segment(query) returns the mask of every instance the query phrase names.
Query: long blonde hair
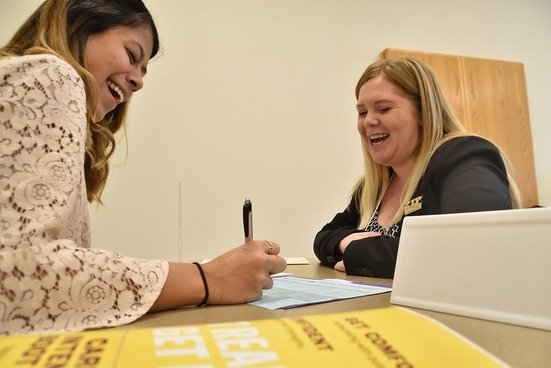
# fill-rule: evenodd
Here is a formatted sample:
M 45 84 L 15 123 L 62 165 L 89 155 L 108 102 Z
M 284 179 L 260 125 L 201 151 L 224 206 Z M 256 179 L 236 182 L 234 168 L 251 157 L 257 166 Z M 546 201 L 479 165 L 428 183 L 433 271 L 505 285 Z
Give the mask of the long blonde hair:
M 474 135 L 469 133 L 454 114 L 441 89 L 434 73 L 427 65 L 413 58 L 395 58 L 380 60 L 370 65 L 364 72 L 357 83 L 355 93 L 358 99 L 361 87 L 370 79 L 381 75 L 398 87 L 413 103 L 420 116 L 421 124 L 421 140 L 416 149 L 417 161 L 407 184 L 401 200 L 401 204 L 390 223 L 397 223 L 403 216 L 403 207 L 411 198 L 425 170 L 432 155 L 437 148 L 448 140 L 461 136 Z M 364 158 L 364 176 L 359 180 L 354 188 L 353 195 L 358 201 L 361 217 L 358 227 L 362 228 L 366 227 L 377 204 L 382 198 L 391 178 L 391 168 L 375 163 L 362 140 L 362 147 Z M 510 194 L 513 207 L 521 207 L 520 192 L 511 175 L 510 164 L 504 153 L 500 151 L 502 157 L 506 165 L 510 188 Z
M 87 122 L 86 151 L 84 167 L 88 200 L 101 202 L 100 198 L 109 173 L 109 159 L 113 153 L 116 145 L 114 134 L 123 128 L 128 106 L 128 101 L 120 104 L 99 122 L 94 121 L 98 100 L 98 90 L 94 78 L 84 67 L 84 47 L 89 35 L 100 33 L 117 26 L 126 26 L 133 27 L 146 26 L 151 30 L 154 43 L 151 57 L 155 56 L 159 49 L 159 41 L 157 31 L 151 15 L 141 0 L 45 0 L 19 28 L 7 44 L 0 48 L 0 58 L 36 54 L 53 54 L 63 59 L 73 67 L 83 80 L 86 94 Z

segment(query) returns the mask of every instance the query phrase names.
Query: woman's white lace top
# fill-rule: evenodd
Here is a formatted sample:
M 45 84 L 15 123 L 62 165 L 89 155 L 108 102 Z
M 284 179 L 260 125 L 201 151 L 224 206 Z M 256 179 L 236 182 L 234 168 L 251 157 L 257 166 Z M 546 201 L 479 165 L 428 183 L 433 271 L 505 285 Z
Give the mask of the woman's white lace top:
M 84 172 L 84 157 L 86 129 L 85 92 L 83 82 L 75 70 L 63 60 L 51 55 L 32 55 L 0 59 L 0 334 L 7 334 L 61 330 L 81 330 L 87 328 L 113 326 L 129 323 L 147 312 L 159 294 L 168 274 L 168 262 L 159 260 L 143 260 L 126 257 L 106 250 L 90 248 L 90 234 Z

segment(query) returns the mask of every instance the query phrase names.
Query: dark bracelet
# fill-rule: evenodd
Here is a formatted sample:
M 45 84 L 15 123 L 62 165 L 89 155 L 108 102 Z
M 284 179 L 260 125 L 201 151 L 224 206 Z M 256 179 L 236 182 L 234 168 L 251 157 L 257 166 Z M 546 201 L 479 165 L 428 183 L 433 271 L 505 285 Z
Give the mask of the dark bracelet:
M 200 307 L 207 305 L 209 295 L 209 291 L 207 282 L 206 277 L 203 270 L 202 266 L 197 262 L 193 262 L 197 267 L 201 276 L 204 286 L 205 292 L 205 296 L 203 299 L 197 306 Z

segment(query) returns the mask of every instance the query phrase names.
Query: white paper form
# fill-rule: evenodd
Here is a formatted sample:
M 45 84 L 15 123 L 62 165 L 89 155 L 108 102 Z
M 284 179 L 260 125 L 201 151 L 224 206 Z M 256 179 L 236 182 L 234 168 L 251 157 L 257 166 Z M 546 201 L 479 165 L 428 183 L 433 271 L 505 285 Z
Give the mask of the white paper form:
M 265 290 L 261 299 L 250 304 L 273 310 L 282 308 L 284 309 L 325 302 L 359 297 L 384 293 L 392 291 L 390 287 L 371 285 L 339 279 L 324 279 L 320 280 L 291 276 L 275 277 L 273 289 Z

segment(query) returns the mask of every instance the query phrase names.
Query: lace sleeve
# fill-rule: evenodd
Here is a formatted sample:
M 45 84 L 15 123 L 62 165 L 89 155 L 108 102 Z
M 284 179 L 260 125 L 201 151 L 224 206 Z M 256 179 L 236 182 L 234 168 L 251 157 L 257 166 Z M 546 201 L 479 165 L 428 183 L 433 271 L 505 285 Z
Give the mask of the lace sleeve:
M 167 275 L 168 265 L 166 261 L 134 259 L 104 250 L 89 248 L 89 225 L 83 165 L 85 148 L 86 124 L 85 92 L 82 81 L 74 69 L 62 60 L 52 55 L 31 55 L 0 60 L 0 334 L 22 333 L 35 331 L 80 330 L 87 328 L 113 326 L 131 322 L 147 312 L 159 294 Z

